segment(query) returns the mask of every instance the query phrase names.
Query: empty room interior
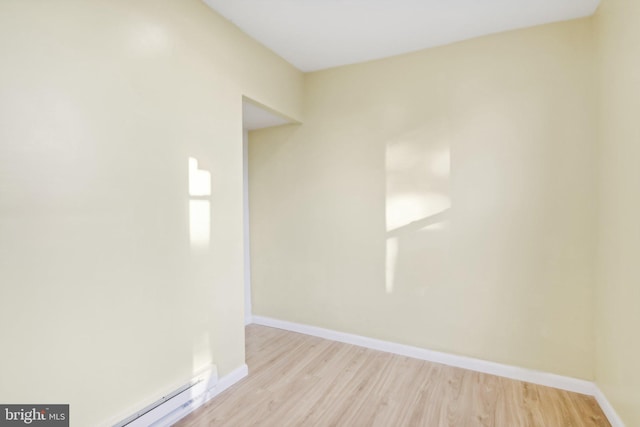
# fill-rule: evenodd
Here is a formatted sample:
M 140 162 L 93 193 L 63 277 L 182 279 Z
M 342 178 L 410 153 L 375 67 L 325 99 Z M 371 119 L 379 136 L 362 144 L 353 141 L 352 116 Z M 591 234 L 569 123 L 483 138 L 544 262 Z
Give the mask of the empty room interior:
M 640 426 L 640 1 L 633 0 L 60 0 L 0 0 L 0 425 L 38 425 L 60 405 L 61 426 L 494 426 L 499 427 Z

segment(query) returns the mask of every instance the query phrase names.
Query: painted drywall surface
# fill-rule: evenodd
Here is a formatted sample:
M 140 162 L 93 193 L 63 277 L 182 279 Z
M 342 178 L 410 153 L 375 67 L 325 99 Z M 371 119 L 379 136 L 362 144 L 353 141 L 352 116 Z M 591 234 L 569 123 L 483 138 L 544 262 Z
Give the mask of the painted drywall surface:
M 640 228 L 637 223 L 640 216 L 640 169 L 637 162 L 640 157 L 640 128 L 637 123 L 640 105 L 640 2 L 620 0 L 605 0 L 595 18 L 601 87 L 600 100 L 600 203 L 598 253 L 599 266 L 597 280 L 596 307 L 596 381 L 628 427 L 640 425 L 640 343 L 638 332 L 640 328 L 640 265 L 637 260 L 640 249 Z
M 418 346 L 587 379 L 593 379 L 593 285 L 595 106 L 591 20 L 581 20 L 498 35 L 393 58 L 305 75 L 304 124 L 250 133 L 250 185 L 253 312 L 257 314 Z
M 291 116 L 298 117 L 303 75 L 230 25 L 198 0 L 135 1 L 32 1 L 8 0 L 0 2 L 0 295 L 0 401 L 4 403 L 71 403 L 72 425 L 89 426 L 117 420 L 168 387 L 183 385 L 199 367 L 213 361 L 223 375 L 244 364 L 242 208 L 242 94 Z M 211 173 L 211 196 L 205 198 L 211 213 L 209 247 L 190 243 L 188 157 L 197 158 L 200 168 Z

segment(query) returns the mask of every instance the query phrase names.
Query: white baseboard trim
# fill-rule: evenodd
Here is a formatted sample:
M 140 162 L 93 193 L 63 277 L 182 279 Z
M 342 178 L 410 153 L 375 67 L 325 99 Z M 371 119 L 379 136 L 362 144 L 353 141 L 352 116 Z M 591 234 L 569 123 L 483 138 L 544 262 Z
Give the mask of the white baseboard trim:
M 349 344 L 432 362 L 531 383 L 583 394 L 594 396 L 610 423 L 612 427 L 625 427 L 624 423 L 604 394 L 595 383 L 584 380 L 487 361 L 464 356 L 455 355 L 361 336 L 267 317 L 253 315 L 252 319 L 253 323 Z
M 150 427 L 167 427 L 174 424 L 194 411 L 244 378 L 248 375 L 248 366 L 245 364 L 226 375 L 220 378 L 215 386 L 207 390 L 199 396 L 195 397 L 180 407 L 164 415 L 152 423 L 147 425 Z
M 518 367 L 457 355 L 434 351 L 416 347 L 384 341 L 342 332 L 260 316 L 253 316 L 253 322 L 257 324 L 305 334 L 331 340 L 418 359 L 441 364 L 494 375 L 583 394 L 591 395 L 595 394 L 594 384 L 589 381 Z
M 594 396 L 599 405 L 609 421 L 612 427 L 625 427 L 624 423 L 614 408 L 600 388 L 594 383 Z

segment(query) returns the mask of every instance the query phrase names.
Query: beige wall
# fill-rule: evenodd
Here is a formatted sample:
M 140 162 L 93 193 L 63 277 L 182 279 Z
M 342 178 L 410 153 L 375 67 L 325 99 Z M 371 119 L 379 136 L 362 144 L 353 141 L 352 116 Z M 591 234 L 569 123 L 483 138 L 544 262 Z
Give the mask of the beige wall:
M 0 401 L 4 403 L 71 403 L 72 425 L 89 426 L 111 421 L 170 386 L 185 383 L 199 367 L 213 361 L 223 375 L 244 364 L 242 237 L 242 152 L 241 103 L 243 94 L 295 118 L 299 115 L 302 74 L 246 36 L 197 0 L 167 0 L 41 1 L 3 0 L 0 4 L 0 248 Z M 194 157 L 212 174 L 210 247 L 190 246 L 187 158 Z
M 253 310 L 257 314 L 428 348 L 593 380 L 593 247 L 595 219 L 595 99 L 591 19 L 587 19 L 501 34 L 388 59 L 312 73 L 305 76 L 304 125 L 253 132 L 250 137 L 250 167 Z
M 604 0 L 595 18 L 598 39 L 601 89 L 600 104 L 601 143 L 600 152 L 600 205 L 598 250 L 599 264 L 596 299 L 596 381 L 628 426 L 640 426 L 640 264 L 637 259 L 640 252 L 640 227 L 638 223 L 640 216 L 640 123 L 640 3 L 632 0 Z

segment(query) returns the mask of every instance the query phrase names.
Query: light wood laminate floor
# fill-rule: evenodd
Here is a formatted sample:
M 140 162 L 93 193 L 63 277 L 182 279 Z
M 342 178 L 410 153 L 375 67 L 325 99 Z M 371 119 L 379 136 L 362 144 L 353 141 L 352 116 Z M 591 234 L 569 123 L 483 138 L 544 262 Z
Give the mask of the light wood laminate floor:
M 344 426 L 348 427 L 371 426 L 393 427 L 400 426 L 459 427 L 491 426 L 502 427 L 557 427 L 610 426 L 600 408 L 592 397 L 386 353 L 257 325 L 249 325 L 246 330 L 246 352 L 249 376 L 182 420 L 177 426 L 242 426 Z

